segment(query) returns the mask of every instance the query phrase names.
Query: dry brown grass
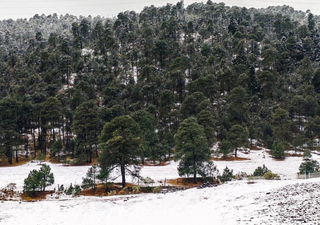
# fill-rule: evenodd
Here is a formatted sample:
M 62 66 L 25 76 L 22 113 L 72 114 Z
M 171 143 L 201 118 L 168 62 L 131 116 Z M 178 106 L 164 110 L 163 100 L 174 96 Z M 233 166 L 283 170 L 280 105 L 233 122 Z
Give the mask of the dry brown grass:
M 104 184 L 98 184 L 95 190 L 91 189 L 86 189 L 81 191 L 81 194 L 85 196 L 104 196 L 113 195 L 117 195 L 126 194 L 121 190 L 123 190 L 122 185 L 121 183 L 112 183 L 114 184 L 110 184 L 106 187 Z M 130 193 L 132 192 L 132 187 L 137 185 L 135 185 L 130 183 L 126 183 L 126 188 L 129 194 Z
M 52 194 L 52 191 L 38 191 L 36 192 L 35 192 L 31 194 L 26 193 L 26 192 L 21 195 L 21 199 L 24 201 L 30 201 L 28 202 L 35 201 L 45 200 L 47 195 Z
M 28 162 L 24 156 L 22 156 L 18 158 L 18 162 L 17 163 L 15 158 L 14 157 L 11 165 L 8 163 L 8 161 L 6 157 L 0 157 L 1 158 L 0 163 L 0 167 L 13 167 L 23 165 L 27 163 Z
M 278 159 L 274 158 L 272 158 L 276 161 L 285 161 L 285 158 Z
M 197 184 L 194 184 L 193 178 L 178 178 L 176 179 L 168 179 L 167 182 L 168 184 L 180 187 L 189 188 L 191 188 L 199 186 L 207 182 L 202 178 L 197 178 Z

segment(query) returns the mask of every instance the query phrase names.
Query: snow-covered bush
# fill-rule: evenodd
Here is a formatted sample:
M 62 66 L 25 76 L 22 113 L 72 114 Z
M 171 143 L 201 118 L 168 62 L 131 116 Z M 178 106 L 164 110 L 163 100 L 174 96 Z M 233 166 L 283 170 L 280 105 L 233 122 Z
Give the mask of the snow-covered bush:
M 268 172 L 267 172 L 263 175 L 264 179 L 269 180 L 275 180 L 273 179 L 279 180 L 280 178 L 278 174 L 275 174 L 270 171 Z
M 217 177 L 220 178 L 218 179 L 222 182 L 230 181 L 234 178 L 233 171 L 234 170 L 230 170 L 227 166 L 223 171 L 222 175 Z
M 264 176 L 265 173 L 270 172 L 271 172 L 263 163 L 263 165 L 261 168 L 260 166 L 257 168 L 255 170 L 253 174 L 253 176 Z

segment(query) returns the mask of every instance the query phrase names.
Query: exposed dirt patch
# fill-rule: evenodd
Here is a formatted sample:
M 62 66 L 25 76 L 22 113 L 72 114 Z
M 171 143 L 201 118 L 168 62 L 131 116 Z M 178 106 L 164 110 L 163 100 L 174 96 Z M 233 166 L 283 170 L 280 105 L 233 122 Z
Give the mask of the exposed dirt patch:
M 18 161 L 17 163 L 15 158 L 14 157 L 12 162 L 11 166 L 8 162 L 7 158 L 4 156 L 5 157 L 0 156 L 0 167 L 13 167 L 23 165 L 27 163 L 28 162 L 24 156 L 23 157 L 19 157 L 18 160 Z
M 26 193 L 21 194 L 21 199 L 24 201 L 32 202 L 34 201 L 45 200 L 47 195 L 52 194 L 54 193 L 51 191 L 35 191 L 37 192 L 29 193 L 29 194 L 25 192 Z
M 176 179 L 168 179 L 167 182 L 168 184 L 180 187 L 189 188 L 197 187 L 202 185 L 208 181 L 202 178 L 197 178 L 197 184 L 194 183 L 193 178 L 178 178 Z M 213 181 L 209 183 L 219 184 L 218 183 L 218 181 Z
M 278 159 L 274 158 L 272 158 L 276 161 L 285 161 L 285 158 Z
M 133 194 L 148 193 L 152 193 L 155 187 L 157 186 L 138 186 L 134 184 L 128 183 L 126 183 L 126 187 L 122 189 L 122 184 L 120 183 L 112 183 L 114 184 L 110 184 L 106 187 L 105 185 L 99 184 L 96 188 L 95 190 L 91 189 L 86 189 L 81 191 L 81 194 L 85 196 L 105 196 L 122 195 Z

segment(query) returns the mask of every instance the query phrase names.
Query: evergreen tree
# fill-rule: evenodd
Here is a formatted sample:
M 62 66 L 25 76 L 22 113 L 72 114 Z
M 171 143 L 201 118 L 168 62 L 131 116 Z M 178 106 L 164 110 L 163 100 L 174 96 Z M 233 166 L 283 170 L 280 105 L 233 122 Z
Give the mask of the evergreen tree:
M 94 192 L 96 189 L 96 179 L 98 178 L 99 174 L 99 170 L 97 165 L 93 165 L 93 166 L 89 168 L 86 174 L 86 176 L 87 177 L 83 178 L 82 185 L 81 187 L 84 189 L 91 188 Z
M 272 150 L 272 156 L 277 159 L 281 159 L 285 157 L 285 150 L 283 144 L 280 142 L 276 141 L 273 143 Z
M 13 150 L 13 146 L 17 145 L 18 136 L 17 127 L 18 114 L 17 116 L 18 107 L 18 103 L 13 99 L 8 97 L 1 100 L 0 103 L 0 137 L 1 150 L 6 156 L 10 165 L 12 164 Z
M 229 132 L 228 133 L 228 140 L 231 144 L 232 148 L 234 149 L 235 157 L 237 157 L 237 152 L 239 147 L 246 147 L 248 144 L 248 137 L 249 135 L 247 129 L 246 129 L 240 125 L 237 124 L 237 125 L 232 126 Z
M 225 139 L 223 140 L 222 140 L 220 144 L 220 148 L 219 152 L 223 155 L 222 158 L 225 159 L 226 159 L 228 155 L 232 150 L 232 146 L 231 142 Z
M 141 139 L 141 132 L 139 124 L 134 121 L 130 116 L 119 116 L 108 122 L 104 126 L 101 135 L 100 140 L 102 151 L 99 158 L 100 165 L 103 169 L 109 166 L 115 166 L 120 167 L 122 179 L 122 187 L 126 187 L 126 182 L 125 175 L 126 167 L 131 163 L 137 164 L 142 140 Z
M 49 165 L 43 164 L 39 171 L 37 170 L 31 170 L 28 176 L 24 181 L 24 190 L 28 192 L 34 192 L 37 190 L 41 191 L 45 191 L 45 188 L 48 186 L 52 185 L 54 182 L 54 176 L 52 172 L 51 174 L 51 169 Z
M 156 137 L 155 128 L 155 120 L 154 116 L 150 113 L 144 110 L 140 110 L 131 114 L 131 116 L 139 125 L 142 132 L 142 138 L 143 136 L 142 144 L 142 148 L 143 154 L 141 154 L 142 160 L 143 160 L 145 156 L 151 156 L 154 160 L 156 157 L 155 150 L 154 146 L 155 146 Z
M 197 183 L 197 174 L 203 163 L 210 160 L 210 151 L 204 130 L 203 126 L 199 125 L 195 117 L 190 117 L 181 123 L 175 136 L 175 143 L 176 141 L 174 156 L 175 161 L 180 160 L 178 168 L 179 174 L 180 176 L 185 175 L 189 175 L 189 174 L 193 175 L 193 179 L 194 183 Z
M 98 113 L 98 109 L 96 105 L 95 105 L 93 101 L 88 101 L 90 102 L 85 102 L 80 105 L 76 110 L 73 119 L 72 131 L 76 134 L 76 156 L 78 157 L 83 154 L 85 155 L 87 164 L 91 162 L 93 153 L 93 148 L 98 145 L 98 137 L 101 129 L 101 125 Z

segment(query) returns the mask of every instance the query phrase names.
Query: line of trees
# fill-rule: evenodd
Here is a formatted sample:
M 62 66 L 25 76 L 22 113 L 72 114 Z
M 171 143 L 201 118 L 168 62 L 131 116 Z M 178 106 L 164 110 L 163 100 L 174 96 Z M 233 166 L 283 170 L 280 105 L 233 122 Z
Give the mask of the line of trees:
M 75 158 L 77 163 L 90 163 L 95 158 L 105 158 L 120 166 L 122 173 L 126 165 L 147 158 L 155 162 L 166 160 L 172 156 L 175 147 L 175 159 L 182 159 L 180 173 L 195 173 L 198 165 L 188 158 L 184 148 L 179 142 L 186 124 L 191 123 L 197 134 L 189 134 L 191 152 L 199 142 L 206 143 L 198 155 L 194 152 L 193 157 L 203 161 L 207 158 L 207 150 L 218 138 L 226 157 L 231 151 L 237 156 L 238 149 L 248 144 L 248 139 L 257 139 L 271 148 L 276 143 L 297 148 L 307 142 L 312 148 L 314 140 L 320 135 L 320 87 L 319 17 L 309 12 L 296 11 L 288 6 L 259 9 L 239 7 L 230 7 L 209 0 L 205 3 L 194 3 L 185 8 L 182 2 L 161 7 L 146 7 L 139 13 L 128 11 L 119 13 L 115 19 L 49 15 L 36 15 L 28 20 L 0 20 L 0 150 L 1 160 L 7 160 L 9 164 L 19 160 L 22 154 L 26 159 L 49 153 L 60 160 L 67 155 Z M 124 152 L 120 144 L 131 147 L 132 152 Z

